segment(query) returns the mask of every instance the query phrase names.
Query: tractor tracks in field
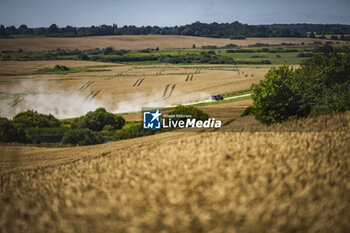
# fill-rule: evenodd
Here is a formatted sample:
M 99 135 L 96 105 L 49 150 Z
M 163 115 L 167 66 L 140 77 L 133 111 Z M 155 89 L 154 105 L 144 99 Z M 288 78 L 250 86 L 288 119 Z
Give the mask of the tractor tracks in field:
M 84 101 L 86 101 L 90 100 L 90 101 L 94 99 L 101 91 L 102 90 L 95 90 L 91 91 L 85 98 Z
M 145 79 L 146 78 L 141 78 L 137 79 L 137 80 L 133 85 L 133 87 L 139 87 Z
M 172 85 L 171 89 L 170 90 L 169 89 L 170 87 L 171 85 L 171 84 L 167 84 L 164 90 L 162 98 L 167 98 L 171 97 L 176 86 L 176 84 L 172 84 Z M 167 96 L 168 91 L 168 89 L 169 91 L 169 94 Z
M 100 90 L 93 90 L 84 98 L 84 102 L 86 101 L 90 101 L 94 99 L 95 99 L 95 97 L 102 91 Z M 81 86 L 78 90 L 78 92 L 82 92 L 88 89 L 94 82 L 95 81 L 89 81 L 87 82 Z
M 84 91 L 85 90 L 95 82 L 93 81 L 89 81 L 87 82 L 81 86 L 78 90 L 80 92 Z

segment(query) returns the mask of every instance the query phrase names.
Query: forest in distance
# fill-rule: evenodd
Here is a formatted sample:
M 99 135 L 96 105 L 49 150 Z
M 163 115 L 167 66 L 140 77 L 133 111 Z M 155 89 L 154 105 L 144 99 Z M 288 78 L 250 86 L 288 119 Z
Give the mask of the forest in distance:
M 214 22 L 209 24 L 197 22 L 188 25 L 168 27 L 150 26 L 146 26 L 138 27 L 133 25 L 118 27 L 118 24 L 108 25 L 104 25 L 85 27 L 74 27 L 72 26 L 60 27 L 56 24 L 52 24 L 48 27 L 37 27 L 31 28 L 24 24 L 17 27 L 0 25 L 0 37 L 4 38 L 11 37 L 25 36 L 34 37 L 74 37 L 91 36 L 114 35 L 181 35 L 205 37 L 241 39 L 245 39 L 245 37 L 308 37 L 315 38 L 318 34 L 322 38 L 326 38 L 327 35 L 333 35 L 333 39 L 350 40 L 350 25 L 340 24 L 282 24 L 260 25 L 253 25 L 243 24 L 237 21 L 230 23 L 218 23 Z

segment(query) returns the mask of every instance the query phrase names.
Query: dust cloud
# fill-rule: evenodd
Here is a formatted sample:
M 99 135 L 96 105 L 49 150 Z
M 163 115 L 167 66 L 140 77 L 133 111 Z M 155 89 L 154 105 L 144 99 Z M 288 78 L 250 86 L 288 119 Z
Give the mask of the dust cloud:
M 120 113 L 141 111 L 142 107 L 164 107 L 187 103 L 193 101 L 203 100 L 208 98 L 209 94 L 201 92 L 189 93 L 183 93 L 179 90 L 175 89 L 171 96 L 162 97 L 162 91 L 156 89 L 146 92 L 139 92 L 131 93 L 122 98 L 116 98 L 108 94 L 102 92 L 94 96 L 93 91 L 89 94 L 78 91 L 79 87 L 73 87 L 69 90 L 66 90 L 50 87 L 44 82 L 24 81 L 11 87 L 4 87 L 0 88 L 0 116 L 5 117 L 12 118 L 18 113 L 29 109 L 34 110 L 40 113 L 51 114 L 60 119 L 78 117 L 83 115 L 100 107 L 104 107 L 107 111 L 115 113 Z

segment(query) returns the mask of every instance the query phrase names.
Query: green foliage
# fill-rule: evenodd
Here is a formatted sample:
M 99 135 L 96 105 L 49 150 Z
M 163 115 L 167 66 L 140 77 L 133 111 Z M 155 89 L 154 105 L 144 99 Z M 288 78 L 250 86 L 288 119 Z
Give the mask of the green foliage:
M 36 128 L 26 128 L 25 130 L 25 134 L 28 141 L 35 144 L 39 144 L 44 142 L 47 143 L 56 143 L 60 142 L 64 134 L 67 130 L 66 128 L 60 127 L 44 128 L 40 128 L 34 127 Z
M 63 136 L 61 142 L 62 144 L 79 145 L 88 145 L 99 144 L 104 142 L 103 136 L 97 132 L 92 132 L 91 130 L 87 129 L 71 129 L 67 131 L 66 131 Z
M 115 24 L 111 25 L 104 25 L 78 28 L 70 26 L 59 28 L 56 24 L 52 24 L 49 28 L 29 28 L 25 25 L 22 25 L 17 28 L 13 26 L 3 27 L 0 28 L 0 33 L 4 35 L 28 35 L 37 36 L 62 37 L 100 36 L 101 35 L 146 35 L 150 34 L 173 35 L 183 35 L 222 38 L 243 39 L 246 37 L 306 37 L 306 32 L 316 32 L 317 35 L 323 34 L 344 35 L 350 34 L 350 25 L 328 24 L 283 24 L 261 25 L 247 25 L 236 21 L 231 23 L 223 23 L 219 24 L 214 22 L 209 24 L 198 22 L 182 26 L 170 27 L 149 26 L 145 27 L 128 26 L 118 27 Z M 316 34 L 312 33 L 309 35 L 314 38 Z
M 14 141 L 21 142 L 28 142 L 28 139 L 26 138 L 25 131 L 26 128 L 31 128 L 35 127 L 38 128 L 59 127 L 61 124 L 61 122 L 51 114 L 47 115 L 45 114 L 41 114 L 35 111 L 31 110 L 27 110 L 27 111 L 19 113 L 13 118 L 13 124 L 17 132 Z
M 117 130 L 114 135 L 113 138 L 114 141 L 129 139 L 133 138 L 146 136 L 151 135 L 162 132 L 162 128 L 161 130 L 157 129 L 143 129 L 143 126 L 141 125 L 135 125 L 131 126 L 126 129 Z
M 305 62 L 297 72 L 298 78 L 298 84 L 297 89 L 303 97 L 303 107 L 316 114 L 324 112 L 335 112 L 349 110 L 350 106 L 350 53 L 344 54 L 346 55 L 335 54 L 327 56 L 316 55 L 311 59 Z
M 298 54 L 297 57 L 311 57 L 314 55 L 311 53 L 304 53 L 302 52 Z
M 17 132 L 12 122 L 6 118 L 2 117 L 0 117 L 0 142 L 12 142 L 16 140 L 17 136 Z
M 4 25 L 1 24 L 0 27 L 0 39 L 2 37 L 6 38 L 10 35 L 6 32 L 5 26 L 4 28 Z
M 41 114 L 36 111 L 30 110 L 26 110 L 28 111 L 18 113 L 13 119 L 13 122 L 16 128 L 25 128 L 36 127 L 40 128 L 49 127 L 59 127 L 61 123 L 57 118 L 50 114 L 46 115 L 47 114 Z
M 94 111 L 89 112 L 84 116 L 78 119 L 76 123 L 76 127 L 79 128 L 87 128 L 93 131 L 100 131 L 104 129 L 104 127 L 108 127 L 110 129 L 117 130 L 115 129 L 120 129 L 124 126 L 125 122 L 124 118 L 120 116 L 116 116 L 113 114 L 108 112 L 103 108 L 99 108 Z
M 202 46 L 202 49 L 215 49 L 219 48 L 215 45 L 205 45 L 207 46 Z
M 271 69 L 265 76 L 265 79 L 252 86 L 253 94 L 252 98 L 254 102 L 244 114 L 250 113 L 263 123 L 269 124 L 283 121 L 294 115 L 301 116 L 306 116 L 311 114 L 329 113 L 350 110 L 350 53 L 343 55 L 338 54 L 326 55 L 316 55 L 311 59 L 304 62 L 299 69 L 294 70 L 286 66 Z
M 107 47 L 104 51 L 104 53 L 105 55 L 113 53 L 113 51 L 114 51 L 112 47 Z
M 247 38 L 244 36 L 238 35 L 234 36 L 236 35 L 230 37 L 231 40 L 243 40 Z
M 293 115 L 297 113 L 298 108 L 297 108 L 299 99 L 292 87 L 292 85 L 295 79 L 295 74 L 293 69 L 285 65 L 278 68 L 273 68 L 265 75 L 265 79 L 260 81 L 259 84 L 253 84 L 252 87 L 253 94 L 252 98 L 254 102 L 251 110 L 252 114 L 259 120 L 264 123 L 269 124 L 273 123 L 280 122 L 288 118 L 288 116 Z
M 169 112 L 169 115 L 188 115 L 192 116 L 189 118 L 195 118 L 195 119 L 204 121 L 208 119 L 209 117 L 209 115 L 201 110 L 197 108 L 192 106 L 188 106 L 178 105 L 173 111 Z M 175 117 L 175 119 L 181 120 L 185 120 L 188 118 L 184 117 Z
M 89 58 L 86 54 L 82 53 L 78 55 L 78 58 L 82 60 L 89 60 Z
M 266 47 L 270 45 L 266 43 L 256 43 L 248 46 L 251 47 Z
M 61 66 L 57 64 L 58 65 L 55 65 L 54 69 L 56 70 L 63 71 L 67 71 L 70 69 L 66 66 L 62 65 Z

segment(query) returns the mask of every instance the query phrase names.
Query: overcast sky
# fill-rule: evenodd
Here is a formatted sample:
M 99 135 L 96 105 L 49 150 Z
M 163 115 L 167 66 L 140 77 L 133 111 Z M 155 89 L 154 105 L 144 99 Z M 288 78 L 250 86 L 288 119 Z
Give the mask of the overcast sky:
M 216 22 L 229 22 L 238 21 L 242 23 L 253 24 L 294 23 L 331 23 L 350 24 L 350 0 L 237 0 L 58 0 L 0 0 L 0 24 L 18 26 L 22 24 L 26 24 L 31 27 L 48 26 L 54 23 L 61 27 L 66 25 L 79 26 L 86 26 L 106 24 L 110 25 L 114 23 L 119 26 L 128 25 L 134 25 L 138 26 L 147 25 L 171 26 L 188 24 L 198 21 L 207 23 Z

